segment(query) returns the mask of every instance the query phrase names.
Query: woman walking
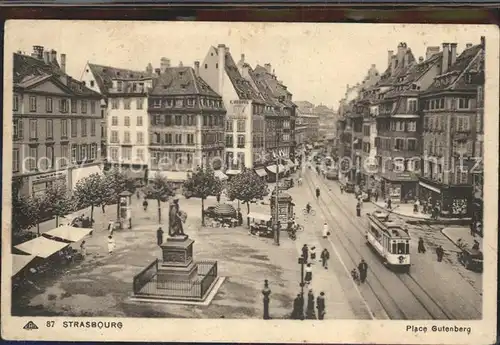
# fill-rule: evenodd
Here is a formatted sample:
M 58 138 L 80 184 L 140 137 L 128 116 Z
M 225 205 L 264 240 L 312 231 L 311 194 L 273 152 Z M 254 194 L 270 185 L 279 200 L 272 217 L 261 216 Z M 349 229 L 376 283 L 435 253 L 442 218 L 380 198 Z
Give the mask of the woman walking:
M 112 254 L 115 248 L 115 242 L 112 236 L 108 236 L 108 253 L 111 254 Z
M 307 285 L 309 285 L 311 283 L 312 279 L 312 267 L 310 263 L 306 265 L 305 272 L 305 278 L 304 278 Z
M 315 308 L 315 302 L 314 295 L 312 290 L 309 290 L 308 295 L 307 307 L 306 314 L 306 319 L 316 319 Z
M 327 238 L 329 234 L 329 230 L 327 222 L 325 220 L 323 227 L 323 238 L 325 239 Z
M 310 254 L 311 262 L 314 263 L 316 259 L 316 248 L 314 245 L 310 250 Z

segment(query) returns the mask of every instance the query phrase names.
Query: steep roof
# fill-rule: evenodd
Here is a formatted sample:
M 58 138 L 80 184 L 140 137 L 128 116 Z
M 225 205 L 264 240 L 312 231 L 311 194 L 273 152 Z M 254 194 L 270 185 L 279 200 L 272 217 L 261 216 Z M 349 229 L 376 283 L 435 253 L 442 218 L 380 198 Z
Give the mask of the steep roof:
M 74 79 L 70 76 L 62 71 L 56 59 L 51 63 L 47 64 L 43 59 L 39 59 L 34 57 L 17 53 L 14 53 L 13 58 L 13 79 L 15 87 L 26 88 L 42 82 L 48 79 L 52 79 L 67 88 L 69 92 L 70 92 L 77 96 L 87 96 L 97 98 L 101 98 L 100 94 L 88 88 L 81 82 Z
M 391 85 L 395 83 L 400 76 L 404 75 L 404 74 L 409 65 L 410 66 L 415 62 L 415 58 L 412 52 L 408 49 L 405 53 L 407 57 L 407 65 L 401 64 L 396 66 L 393 73 L 390 65 L 381 76 L 380 81 L 377 83 L 380 85 Z
M 108 93 L 108 91 L 113 85 L 113 80 L 129 81 L 136 80 L 138 81 L 143 80 L 149 80 L 154 76 L 145 71 L 136 71 L 108 66 L 100 65 L 91 63 L 87 63 L 94 76 L 98 85 L 100 90 L 104 93 Z
M 150 93 L 152 95 L 173 95 L 171 96 L 180 95 L 200 95 L 216 97 L 221 97 L 213 90 L 210 87 L 204 80 L 196 75 L 194 69 L 191 67 L 169 67 L 158 78 L 156 84 Z
M 482 45 L 475 45 L 463 51 L 457 58 L 455 62 L 448 70 L 445 74 L 436 77 L 434 81 L 425 93 L 437 92 L 447 90 L 468 89 L 475 90 L 476 85 L 466 83 L 464 77 L 464 72 L 469 71 L 473 62 L 480 57 L 481 50 L 483 49 Z
M 273 75 L 269 74 L 265 68 L 259 65 L 258 64 L 254 70 L 256 76 L 266 84 L 271 93 L 271 95 L 275 100 L 277 99 L 281 105 L 288 107 L 296 107 L 296 104 L 291 101 L 287 100 L 287 96 L 291 95 L 291 93 L 287 91 L 285 86 L 278 81 Z M 280 96 L 285 98 L 279 101 Z
M 264 103 L 257 90 L 255 90 L 248 80 L 245 79 L 240 73 L 237 66 L 229 52 L 225 52 L 225 69 L 226 73 L 232 84 L 239 98 L 246 100 L 251 100 L 260 103 Z

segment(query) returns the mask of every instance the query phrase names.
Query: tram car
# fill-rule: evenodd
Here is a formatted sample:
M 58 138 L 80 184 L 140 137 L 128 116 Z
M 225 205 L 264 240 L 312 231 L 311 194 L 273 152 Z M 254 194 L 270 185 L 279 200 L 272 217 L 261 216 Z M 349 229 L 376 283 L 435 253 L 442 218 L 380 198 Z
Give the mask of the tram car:
M 368 214 L 369 224 L 366 234 L 367 241 L 384 260 L 384 264 L 393 269 L 409 270 L 410 266 L 410 237 L 408 232 L 400 223 L 389 220 L 389 214 L 385 212 L 375 211 L 374 213 Z

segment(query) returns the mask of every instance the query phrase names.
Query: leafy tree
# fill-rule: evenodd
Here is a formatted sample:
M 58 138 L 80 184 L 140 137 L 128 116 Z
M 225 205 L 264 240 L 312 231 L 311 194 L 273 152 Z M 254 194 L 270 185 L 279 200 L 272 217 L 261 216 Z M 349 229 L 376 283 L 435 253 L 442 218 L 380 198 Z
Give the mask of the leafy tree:
M 63 183 L 56 183 L 46 190 L 44 198 L 46 202 L 44 203 L 47 211 L 56 218 L 56 227 L 60 226 L 59 225 L 59 217 L 62 217 L 73 211 L 75 208 L 75 204 L 65 184 Z
M 40 235 L 39 224 L 45 217 L 46 213 L 46 199 L 42 196 L 31 196 L 27 197 L 23 196 L 13 196 L 12 203 L 12 231 L 13 237 L 21 237 L 24 231 L 30 229 L 35 226 L 37 227 L 37 234 Z
M 157 201 L 158 205 L 158 222 L 161 223 L 161 202 L 165 202 L 168 201 L 169 197 L 174 196 L 175 192 L 173 187 L 166 178 L 158 174 L 156 174 L 153 180 L 149 181 L 148 185 L 145 187 L 144 192 L 147 199 L 153 199 Z
M 106 205 L 117 204 L 117 210 L 119 207 L 119 194 L 125 191 L 130 191 L 132 194 L 136 188 L 134 180 L 130 178 L 118 168 L 115 168 L 105 172 L 102 188 L 106 191 L 104 198 L 104 204 Z
M 112 193 L 109 189 L 109 185 L 105 183 L 104 176 L 98 173 L 94 173 L 80 180 L 79 180 L 73 192 L 73 197 L 78 208 L 91 207 L 91 214 L 90 218 L 93 220 L 94 207 L 98 207 L 106 203 L 106 201 Z
M 213 170 L 210 167 L 204 168 L 199 167 L 196 171 L 191 174 L 190 178 L 186 181 L 183 186 L 183 192 L 185 196 L 201 198 L 201 207 L 202 225 L 205 226 L 204 219 L 204 202 L 207 197 L 211 195 L 215 196 L 219 195 L 222 191 L 222 184 L 219 178 L 216 177 Z
M 253 170 L 245 168 L 240 174 L 235 176 L 228 182 L 227 191 L 228 198 L 232 201 L 236 199 L 247 205 L 247 213 L 250 213 L 250 203 L 258 200 L 262 200 L 269 192 L 266 182 L 259 177 Z

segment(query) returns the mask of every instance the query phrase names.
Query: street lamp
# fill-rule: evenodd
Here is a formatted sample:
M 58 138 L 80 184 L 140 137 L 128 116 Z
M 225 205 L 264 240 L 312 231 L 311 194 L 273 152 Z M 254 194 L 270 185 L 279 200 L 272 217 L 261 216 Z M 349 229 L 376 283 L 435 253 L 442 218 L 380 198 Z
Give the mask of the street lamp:
M 304 288 L 305 284 L 304 279 L 304 266 L 306 262 L 306 261 L 303 256 L 302 256 L 298 258 L 298 262 L 301 266 L 301 277 L 299 285 L 301 289 L 302 303 L 304 303 Z M 304 318 L 303 307 L 304 304 L 303 304 L 301 309 L 302 311 L 300 317 L 303 321 Z

